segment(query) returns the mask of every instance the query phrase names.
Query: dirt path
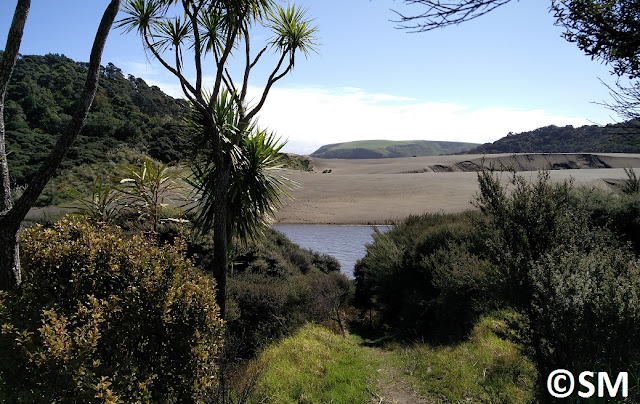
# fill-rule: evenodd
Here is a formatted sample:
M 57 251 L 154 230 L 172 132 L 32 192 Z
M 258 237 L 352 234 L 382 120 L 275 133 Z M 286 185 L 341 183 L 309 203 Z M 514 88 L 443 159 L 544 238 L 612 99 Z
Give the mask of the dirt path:
M 369 350 L 371 357 L 375 359 L 378 377 L 377 390 L 372 393 L 372 397 L 371 404 L 430 404 L 438 402 L 423 396 L 416 392 L 400 369 L 394 366 L 392 355 L 386 351 L 378 348 L 365 348 Z

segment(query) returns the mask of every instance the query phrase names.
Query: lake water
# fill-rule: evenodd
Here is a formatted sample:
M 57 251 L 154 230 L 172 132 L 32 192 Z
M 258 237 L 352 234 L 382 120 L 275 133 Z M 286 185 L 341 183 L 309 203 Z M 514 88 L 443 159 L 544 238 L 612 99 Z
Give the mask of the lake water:
M 374 231 L 371 226 L 339 225 L 284 224 L 277 224 L 272 227 L 283 233 L 295 243 L 304 248 L 309 248 L 318 252 L 334 256 L 341 263 L 341 272 L 348 276 L 349 278 L 353 278 L 353 269 L 356 261 L 364 256 L 366 252 L 365 245 L 373 241 L 372 235 Z M 380 231 L 386 231 L 391 228 L 387 226 L 377 226 Z

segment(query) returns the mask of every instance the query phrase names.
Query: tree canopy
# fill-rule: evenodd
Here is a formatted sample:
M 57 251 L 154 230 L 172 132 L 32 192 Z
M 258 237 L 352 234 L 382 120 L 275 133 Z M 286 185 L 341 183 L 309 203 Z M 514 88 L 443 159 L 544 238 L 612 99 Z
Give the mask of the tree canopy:
M 557 24 L 565 28 L 564 38 L 574 43 L 586 54 L 611 65 L 617 75 L 628 75 L 634 78 L 640 69 L 640 2 L 636 0 L 553 0 L 551 7 L 557 19 Z
M 145 50 L 178 79 L 184 94 L 196 114 L 201 136 L 200 144 L 206 146 L 204 167 L 204 175 L 195 177 L 196 186 L 201 192 L 199 207 L 210 220 L 204 220 L 206 231 L 213 230 L 214 248 L 213 270 L 219 285 L 218 301 L 223 318 L 226 312 L 226 288 L 228 247 L 231 239 L 239 229 L 236 215 L 232 214 L 236 201 L 248 201 L 251 206 L 243 204 L 241 212 L 248 214 L 243 218 L 255 223 L 256 216 L 264 215 L 278 200 L 278 190 L 266 183 L 259 195 L 247 186 L 256 182 L 238 183 L 237 173 L 238 167 L 247 166 L 245 173 L 258 174 L 254 179 L 270 181 L 269 176 L 261 176 L 265 162 L 272 161 L 249 153 L 277 154 L 278 144 L 266 145 L 269 136 L 262 135 L 254 120 L 264 104 L 273 85 L 292 71 L 297 54 L 309 55 L 315 51 L 317 27 L 312 24 L 304 9 L 291 5 L 283 8 L 271 0 L 251 0 L 247 1 L 227 0 L 182 0 L 129 0 L 123 6 L 125 17 L 117 24 L 127 32 L 134 32 L 140 36 Z M 250 76 L 256 64 L 265 62 L 264 54 L 270 50 L 276 55 L 261 94 L 254 103 L 247 99 Z M 253 36 L 258 25 L 264 26 L 272 34 L 255 53 L 254 47 L 259 37 Z M 184 65 L 190 62 L 195 70 L 195 79 L 190 81 L 184 72 Z M 251 141 L 258 136 L 265 147 L 251 148 Z M 204 83 L 205 71 L 214 79 L 209 89 Z M 240 69 L 232 69 L 230 63 L 236 57 L 240 64 Z M 261 164 L 252 166 L 252 161 Z
M 504 137 L 492 143 L 486 143 L 467 152 L 471 154 L 498 153 L 578 153 L 582 152 L 593 153 L 640 153 L 640 136 L 637 132 L 637 121 L 630 121 L 621 124 L 601 126 L 595 125 L 587 125 L 580 127 L 567 126 L 561 127 L 552 125 L 516 134 L 511 133 Z
M 150 86 L 142 79 L 131 75 L 125 76 L 117 66 L 110 63 L 100 69 L 99 86 L 85 125 L 60 168 L 65 169 L 85 163 L 94 163 L 102 160 L 108 152 L 124 146 L 137 149 L 163 162 L 177 161 L 183 158 L 187 147 L 186 126 L 182 119 L 182 111 L 187 102 L 167 96 L 157 86 Z M 9 85 L 5 104 L 7 148 L 13 186 L 19 186 L 27 183 L 69 121 L 86 73 L 87 63 L 72 61 L 63 55 L 48 54 L 43 56 L 33 55 L 21 55 L 18 59 Z

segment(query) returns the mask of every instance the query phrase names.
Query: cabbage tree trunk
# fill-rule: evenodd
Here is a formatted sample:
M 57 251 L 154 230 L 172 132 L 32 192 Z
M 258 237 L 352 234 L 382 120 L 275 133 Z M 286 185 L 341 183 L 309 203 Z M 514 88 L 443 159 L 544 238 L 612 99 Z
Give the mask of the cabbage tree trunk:
M 228 260 L 228 250 L 230 234 L 229 234 L 227 214 L 228 208 L 228 197 L 227 193 L 229 188 L 230 174 L 230 165 L 226 165 L 224 169 L 220 170 L 220 174 L 216 179 L 216 183 L 214 207 L 214 226 L 213 233 L 214 247 L 213 266 L 212 271 L 216 279 L 217 287 L 217 299 L 220 310 L 221 318 L 226 319 L 227 278 Z

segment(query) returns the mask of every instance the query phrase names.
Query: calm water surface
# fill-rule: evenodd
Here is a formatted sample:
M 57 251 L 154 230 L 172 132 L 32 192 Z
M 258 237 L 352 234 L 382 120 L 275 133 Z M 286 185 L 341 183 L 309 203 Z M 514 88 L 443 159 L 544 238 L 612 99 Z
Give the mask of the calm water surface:
M 353 279 L 353 269 L 356 261 L 364 256 L 366 252 L 365 245 L 373 241 L 372 234 L 375 232 L 371 226 L 340 225 L 284 224 L 277 224 L 272 227 L 283 233 L 295 243 L 304 248 L 309 248 L 318 252 L 334 256 L 341 263 L 341 272 Z M 376 226 L 383 232 L 389 230 L 390 226 Z

